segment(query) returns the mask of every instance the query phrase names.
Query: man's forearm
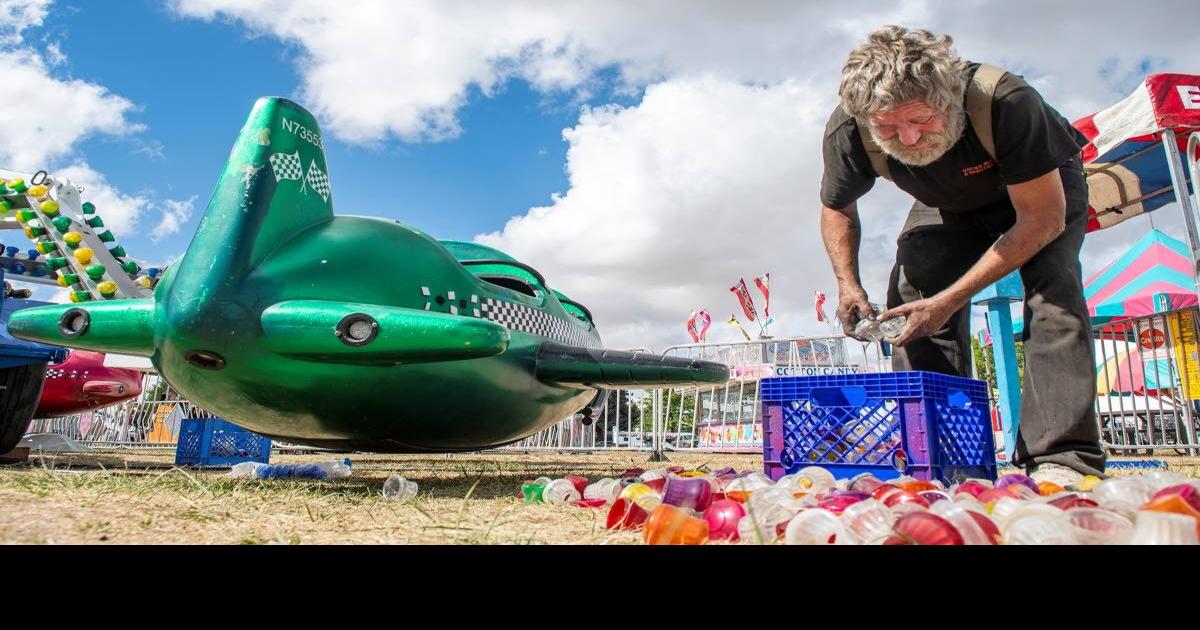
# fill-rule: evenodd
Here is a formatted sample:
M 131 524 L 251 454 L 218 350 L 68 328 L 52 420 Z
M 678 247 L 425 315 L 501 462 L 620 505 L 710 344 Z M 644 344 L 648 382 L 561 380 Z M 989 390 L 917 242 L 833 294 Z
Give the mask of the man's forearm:
M 1018 221 L 992 245 L 972 268 L 941 294 L 958 307 L 964 305 L 980 291 L 1023 265 L 1061 233 L 1061 227 L 1030 221 Z
M 840 287 L 856 287 L 861 285 L 858 263 L 858 258 L 861 235 L 861 231 L 856 206 L 853 204 L 845 209 L 839 210 L 823 207 L 821 217 L 821 230 L 824 244 L 836 277 Z

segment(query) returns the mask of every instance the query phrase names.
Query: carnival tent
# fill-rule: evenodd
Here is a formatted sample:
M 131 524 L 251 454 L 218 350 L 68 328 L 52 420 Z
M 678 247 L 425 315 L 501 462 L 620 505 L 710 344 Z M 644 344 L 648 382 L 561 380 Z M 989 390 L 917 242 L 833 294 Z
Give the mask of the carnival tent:
M 1112 226 L 1176 200 L 1162 140 L 1165 131 L 1173 132 L 1181 155 L 1181 163 L 1186 164 L 1187 137 L 1194 131 L 1200 131 L 1200 76 L 1181 74 L 1154 74 L 1148 76 L 1132 94 L 1109 108 L 1082 118 L 1073 123 L 1089 140 L 1082 153 L 1089 189 L 1089 232 Z

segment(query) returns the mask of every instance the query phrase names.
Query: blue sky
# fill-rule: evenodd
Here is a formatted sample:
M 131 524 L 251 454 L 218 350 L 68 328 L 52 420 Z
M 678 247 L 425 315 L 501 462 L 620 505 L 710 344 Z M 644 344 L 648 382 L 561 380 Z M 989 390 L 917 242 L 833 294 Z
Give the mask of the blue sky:
M 294 48 L 269 37 L 250 37 L 227 24 L 182 19 L 154 0 L 127 0 L 119 2 L 71 2 L 44 27 L 25 34 L 33 42 L 47 35 L 60 43 L 70 75 L 100 84 L 134 102 L 139 110 L 129 118 L 146 126 L 145 132 L 124 138 L 93 137 L 80 143 L 78 153 L 122 191 L 151 191 L 153 199 L 198 197 L 195 212 L 179 233 L 154 243 L 144 234 L 118 234 L 137 257 L 161 261 L 184 251 L 239 128 L 256 98 L 266 95 L 292 96 L 298 91 Z M 473 89 L 459 119 L 464 132 L 455 139 L 438 142 L 389 142 L 367 147 L 348 145 L 332 137 L 326 143 L 338 213 L 380 216 L 401 220 L 440 238 L 469 240 L 477 234 L 500 229 L 508 218 L 533 206 L 548 204 L 552 194 L 566 191 L 564 128 L 574 125 L 585 102 L 570 94 L 543 94 L 532 91 L 526 81 L 512 80 L 488 98 Z M 596 98 L 628 102 L 634 96 L 607 92 Z M 151 224 L 153 209 L 142 223 Z
M 37 119 L 57 151 L 35 151 L 11 126 L 0 138 L 0 168 L 70 170 L 108 181 L 91 189 L 140 219 L 116 235 L 135 258 L 160 264 L 184 252 L 239 128 L 257 97 L 282 94 L 313 110 L 324 132 L 337 212 L 395 218 L 443 239 L 480 239 L 537 266 L 554 285 L 590 307 L 611 347 L 662 347 L 687 340 L 683 324 L 692 309 L 708 308 L 716 318 L 712 339 L 736 339 L 739 333 L 721 323 L 738 307 L 728 287 L 770 271 L 776 335 L 829 334 L 813 317 L 813 290 L 837 293 L 818 233 L 816 188 L 821 174 L 820 140 L 847 52 L 875 27 L 896 23 L 952 34 L 962 56 L 1018 70 L 1070 120 L 1118 102 L 1148 72 L 1198 73 L 1192 31 L 1200 16 L 1195 0 L 1164 0 L 1148 8 L 1107 0 L 1080 5 L 1022 0 L 908 0 L 896 3 L 844 0 L 834 12 L 821 3 L 763 0 L 748 6 L 729 2 L 585 0 L 569 3 L 419 0 L 94 0 L 0 0 L 0 63 L 43 65 L 42 77 L 7 75 L 9 93 L 0 106 L 0 120 L 16 126 Z M 891 185 L 880 184 L 863 199 L 862 280 L 871 297 L 880 302 L 909 200 Z M 1143 217 L 1089 237 L 1083 256 L 1085 272 L 1096 270 L 1145 233 L 1150 223 Z M 173 232 L 158 225 L 163 212 L 182 212 L 193 198 L 192 213 Z M 1158 227 L 1179 233 L 1178 209 L 1172 205 L 1156 212 Z M 26 28 L 16 28 L 9 16 L 26 15 Z

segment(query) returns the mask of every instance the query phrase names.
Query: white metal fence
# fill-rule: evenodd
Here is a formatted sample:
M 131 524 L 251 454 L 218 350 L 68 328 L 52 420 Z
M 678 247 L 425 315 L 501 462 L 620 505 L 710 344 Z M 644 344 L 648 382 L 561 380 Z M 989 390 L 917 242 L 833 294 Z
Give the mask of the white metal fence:
M 1200 452 L 1196 434 L 1200 432 L 1200 362 L 1198 355 L 1198 322 L 1200 311 L 1195 307 L 1138 318 L 1122 320 L 1093 327 L 1097 362 L 1096 397 L 1096 414 L 1105 448 L 1115 452 L 1172 450 L 1180 454 L 1194 455 Z
M 156 448 L 173 449 L 177 443 L 181 419 L 211 417 L 211 414 L 185 399 L 156 374 L 143 374 L 142 391 L 138 397 L 112 406 L 69 416 L 33 420 L 28 430 L 29 433 L 56 433 L 90 446 L 109 448 Z

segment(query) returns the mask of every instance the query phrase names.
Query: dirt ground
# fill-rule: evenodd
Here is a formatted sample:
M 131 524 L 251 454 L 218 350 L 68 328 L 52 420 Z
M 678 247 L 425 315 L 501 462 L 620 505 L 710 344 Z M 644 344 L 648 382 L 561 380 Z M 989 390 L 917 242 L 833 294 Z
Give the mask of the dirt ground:
M 592 479 L 616 475 L 630 467 L 652 468 L 669 465 L 713 469 L 732 466 L 740 470 L 761 470 L 760 455 L 671 454 L 669 463 L 649 464 L 646 453 L 496 453 L 423 456 L 351 454 L 353 475 L 330 481 L 229 479 L 223 470 L 180 469 L 173 466 L 173 452 L 117 452 L 31 456 L 27 464 L 0 466 L 0 544 L 256 544 L 273 543 L 292 544 L 405 543 L 438 544 L 639 544 L 640 534 L 605 530 L 605 510 L 522 503 L 517 494 L 522 481 L 540 476 L 584 475 Z M 380 495 L 385 478 L 398 472 L 419 484 L 419 496 L 409 503 L 390 502 Z M 1173 470 L 1200 477 L 1200 458 L 1164 458 Z M 346 455 L 274 455 L 272 462 L 306 462 L 340 459 Z

